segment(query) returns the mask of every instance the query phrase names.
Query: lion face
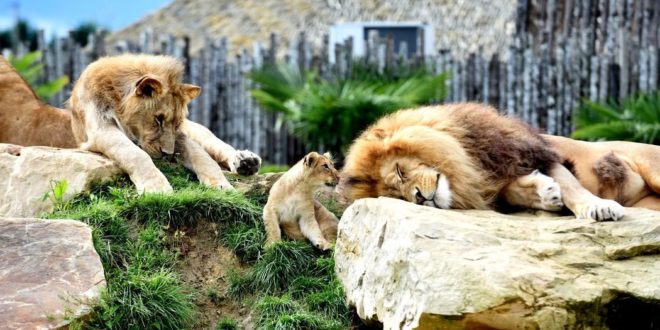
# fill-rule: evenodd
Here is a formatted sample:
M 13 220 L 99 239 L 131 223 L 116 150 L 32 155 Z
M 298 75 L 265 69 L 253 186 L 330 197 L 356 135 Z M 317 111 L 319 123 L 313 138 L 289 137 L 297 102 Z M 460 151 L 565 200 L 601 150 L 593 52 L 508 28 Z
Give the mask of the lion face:
M 125 112 L 124 121 L 130 134 L 141 148 L 153 158 L 159 158 L 164 154 L 170 155 L 174 154 L 175 148 L 176 132 L 185 119 L 188 111 L 187 104 L 200 94 L 200 87 L 186 84 L 177 84 L 173 86 L 166 87 L 163 81 L 153 76 L 148 76 L 140 79 L 136 84 L 135 92 L 127 102 L 133 110 Z
M 311 152 L 303 158 L 304 171 L 307 182 L 313 186 L 318 187 L 334 188 L 339 183 L 339 174 L 333 164 L 332 158 L 329 153 L 322 155 L 315 152 Z
M 389 173 L 383 177 L 388 196 L 402 199 L 416 204 L 445 209 L 449 209 L 452 205 L 452 194 L 448 177 L 433 167 L 414 162 L 408 159 L 401 159 L 394 164 Z

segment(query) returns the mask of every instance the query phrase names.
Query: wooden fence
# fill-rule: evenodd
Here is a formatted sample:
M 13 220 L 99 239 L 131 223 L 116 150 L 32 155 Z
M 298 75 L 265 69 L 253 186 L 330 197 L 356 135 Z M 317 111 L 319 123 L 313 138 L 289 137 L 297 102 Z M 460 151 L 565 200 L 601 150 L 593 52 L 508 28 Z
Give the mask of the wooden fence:
M 439 50 L 434 57 L 422 57 L 419 53 L 410 58 L 404 57 L 406 45 L 400 45 L 401 54 L 394 54 L 393 40 L 372 34 L 368 36 L 366 57 L 359 60 L 372 63 L 380 69 L 425 66 L 434 73 L 449 71 L 447 102 L 472 100 L 492 104 L 507 114 L 516 116 L 552 134 L 568 135 L 572 131 L 571 114 L 582 99 L 602 100 L 623 97 L 639 91 L 658 89 L 659 75 L 658 55 L 660 0 L 519 0 L 514 30 L 506 50 L 500 54 L 484 54 L 480 51 L 463 58 L 454 57 L 450 49 Z M 191 55 L 188 50 L 189 40 L 145 31 L 137 44 L 126 42 L 107 45 L 103 34 L 95 34 L 84 49 L 68 38 L 59 38 L 47 46 L 41 33 L 39 48 L 44 52 L 43 61 L 45 65 L 44 81 L 64 74 L 75 78 L 93 60 L 108 53 L 137 52 L 174 55 L 186 62 L 186 80 L 203 87 L 203 94 L 191 104 L 190 118 L 208 127 L 222 139 L 238 148 L 254 150 L 267 161 L 275 163 L 293 163 L 307 151 L 304 145 L 291 136 L 279 116 L 260 109 L 249 93 L 254 84 L 245 76 L 251 69 L 280 60 L 304 69 L 315 68 L 324 77 L 334 74 L 346 74 L 354 62 L 351 39 L 335 47 L 335 63 L 328 63 L 328 38 L 316 50 L 302 32 L 288 48 L 284 59 L 275 59 L 280 46 L 274 33 L 265 45 L 257 43 L 251 51 L 244 50 L 238 55 L 229 55 L 227 39 L 209 40 L 199 53 Z M 61 107 L 72 86 L 68 87 L 49 101 Z

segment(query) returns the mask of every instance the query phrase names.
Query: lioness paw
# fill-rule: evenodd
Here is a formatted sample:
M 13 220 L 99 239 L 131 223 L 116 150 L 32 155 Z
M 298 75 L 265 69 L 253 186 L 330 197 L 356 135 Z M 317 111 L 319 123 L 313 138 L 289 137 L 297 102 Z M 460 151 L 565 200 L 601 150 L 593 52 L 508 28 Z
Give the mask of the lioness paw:
M 620 219 L 624 216 L 624 208 L 618 203 L 612 200 L 608 200 L 595 197 L 588 202 L 578 207 L 578 211 L 576 215 L 578 218 L 591 219 L 598 221 L 612 220 L 616 221 Z
M 241 175 L 251 175 L 255 174 L 259 171 L 262 161 L 260 157 L 254 153 L 248 150 L 241 150 L 236 152 L 234 159 L 232 163 L 233 169 L 237 173 Z
M 224 176 L 220 177 L 198 176 L 199 181 L 205 185 L 211 187 L 216 188 L 222 190 L 234 190 L 234 188 Z

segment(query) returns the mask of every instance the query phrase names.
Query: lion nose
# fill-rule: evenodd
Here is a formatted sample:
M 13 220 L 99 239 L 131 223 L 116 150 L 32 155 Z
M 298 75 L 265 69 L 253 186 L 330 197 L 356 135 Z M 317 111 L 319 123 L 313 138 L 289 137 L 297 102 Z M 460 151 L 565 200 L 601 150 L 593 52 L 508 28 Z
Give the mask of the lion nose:
M 167 155 L 173 155 L 174 153 L 174 148 L 165 147 L 161 147 L 160 149 L 162 153 L 166 154 Z
M 421 205 L 428 200 L 421 192 L 418 188 L 415 196 L 417 205 L 418 204 Z

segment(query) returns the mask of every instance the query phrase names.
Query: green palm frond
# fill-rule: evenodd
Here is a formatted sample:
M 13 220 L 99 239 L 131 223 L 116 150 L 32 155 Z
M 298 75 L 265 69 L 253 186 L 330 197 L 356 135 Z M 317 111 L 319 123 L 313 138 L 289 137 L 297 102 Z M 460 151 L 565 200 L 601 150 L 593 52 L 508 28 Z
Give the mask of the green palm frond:
M 347 78 L 320 79 L 315 72 L 300 72 L 297 68 L 284 65 L 279 65 L 262 69 L 251 73 L 250 77 L 259 86 L 251 93 L 264 109 L 284 114 L 285 119 L 291 128 L 293 133 L 314 148 L 321 146 L 338 154 L 366 127 L 382 116 L 399 109 L 412 107 L 440 100 L 445 96 L 445 86 L 446 74 L 434 75 L 417 72 L 405 77 L 380 77 L 376 70 L 371 70 L 365 66 L 355 66 L 356 72 L 352 72 Z
M 656 144 L 660 144 L 660 90 L 646 94 L 640 94 L 628 97 L 618 102 L 611 101 L 606 103 L 599 103 L 591 101 L 584 101 L 574 114 L 574 120 L 577 130 L 572 134 L 573 138 L 588 140 L 620 140 Z
M 69 78 L 65 75 L 61 76 L 54 80 L 43 83 L 38 83 L 38 80 L 43 70 L 44 66 L 40 61 L 42 57 L 42 53 L 39 51 L 35 51 L 18 58 L 14 57 L 9 57 L 9 62 L 16 70 L 27 82 L 34 89 L 36 93 L 41 99 L 45 100 L 49 99 L 65 87 L 69 82 Z

